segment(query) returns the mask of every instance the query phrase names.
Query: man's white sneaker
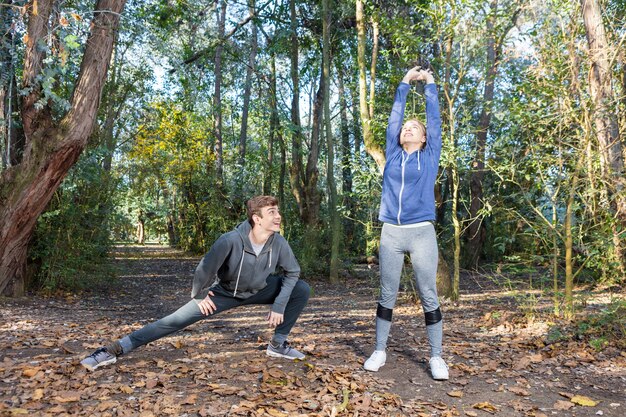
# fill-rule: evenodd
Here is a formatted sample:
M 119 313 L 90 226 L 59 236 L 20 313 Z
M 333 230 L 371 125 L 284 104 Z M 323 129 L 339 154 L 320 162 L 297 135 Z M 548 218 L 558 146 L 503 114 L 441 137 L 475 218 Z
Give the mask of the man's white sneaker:
M 438 380 L 448 380 L 449 376 L 448 367 L 443 359 L 439 356 L 435 356 L 430 359 L 430 366 L 431 372 L 433 379 Z
M 364 363 L 364 369 L 369 371 L 376 372 L 386 363 L 386 351 L 376 351 L 373 352 L 369 359 Z

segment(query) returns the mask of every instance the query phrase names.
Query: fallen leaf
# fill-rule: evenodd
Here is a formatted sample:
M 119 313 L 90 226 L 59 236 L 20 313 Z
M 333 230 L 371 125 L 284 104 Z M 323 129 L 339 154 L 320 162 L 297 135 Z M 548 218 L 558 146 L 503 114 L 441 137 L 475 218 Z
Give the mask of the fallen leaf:
M 81 393 L 77 391 L 66 391 L 64 392 L 60 392 L 55 398 L 55 400 L 61 403 L 74 402 L 80 401 Z
M 121 391 L 127 394 L 131 394 L 135 391 L 130 386 L 126 385 L 122 385 L 119 387 L 120 391 Z
M 531 395 L 529 391 L 521 387 L 520 387 L 512 386 L 514 387 L 509 387 L 508 390 L 509 391 L 521 396 L 529 396 Z
M 450 396 L 453 397 L 462 398 L 464 394 L 462 391 L 461 391 L 455 390 L 457 391 L 451 391 L 446 394 Z
M 192 394 L 188 396 L 182 401 L 181 400 L 181 404 L 186 404 L 191 405 L 196 404 L 197 399 L 197 395 L 196 394 Z
M 478 415 L 479 414 L 473 411 L 465 411 L 465 414 L 470 417 L 477 417 Z
M 44 394 L 44 390 L 39 388 L 34 391 L 32 398 L 32 400 L 36 401 L 42 399 Z
M 574 404 L 572 402 L 559 400 L 552 406 L 557 410 L 568 410 L 573 407 L 574 407 Z
M 23 370 L 22 375 L 26 377 L 32 377 L 36 375 L 39 371 L 39 368 L 29 368 Z
M 488 402 L 480 402 L 482 403 L 477 403 L 472 405 L 473 408 L 480 409 L 487 412 L 492 413 L 498 412 L 498 408 L 494 405 Z
M 271 408 L 270 408 L 266 410 L 267 413 L 274 417 L 285 417 L 286 415 L 286 414 L 278 410 Z
M 572 402 L 578 405 L 590 407 L 596 406 L 599 402 L 595 401 L 588 397 L 580 395 L 575 395 L 569 400 Z

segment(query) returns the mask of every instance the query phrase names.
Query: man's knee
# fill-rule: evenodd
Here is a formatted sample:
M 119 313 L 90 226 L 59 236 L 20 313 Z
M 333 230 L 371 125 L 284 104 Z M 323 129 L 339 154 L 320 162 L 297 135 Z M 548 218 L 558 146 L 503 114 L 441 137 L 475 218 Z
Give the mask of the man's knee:
M 298 280 L 292 292 L 292 296 L 303 298 L 308 301 L 311 291 L 309 284 L 304 281 L 300 280 Z

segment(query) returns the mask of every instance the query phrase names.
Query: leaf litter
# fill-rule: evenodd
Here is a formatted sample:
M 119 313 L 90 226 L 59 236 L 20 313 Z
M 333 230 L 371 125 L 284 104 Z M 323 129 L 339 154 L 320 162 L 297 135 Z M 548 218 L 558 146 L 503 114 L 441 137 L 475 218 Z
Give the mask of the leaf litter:
M 482 416 L 494 415 L 539 417 L 557 414 L 577 416 L 624 416 L 626 389 L 626 353 L 610 346 L 599 353 L 580 340 L 548 341 L 545 322 L 525 320 L 514 300 L 505 293 L 463 287 L 461 304 L 444 303 L 445 324 L 444 355 L 450 367 L 450 381 L 434 382 L 428 372 L 428 349 L 420 306 L 403 293 L 396 307 L 387 363 L 377 374 L 362 370 L 362 363 L 372 350 L 377 283 L 376 269 L 356 266 L 341 286 L 334 287 L 322 280 L 309 280 L 315 292 L 291 336 L 291 342 L 308 355 L 304 361 L 287 362 L 265 356 L 266 342 L 271 334 L 264 321 L 267 306 L 252 307 L 224 313 L 139 349 L 110 366 L 89 373 L 80 366 L 80 360 L 96 348 L 169 313 L 187 301 L 191 276 L 197 260 L 167 248 L 123 247 L 114 259 L 122 273 L 118 282 L 100 286 L 76 297 L 0 299 L 1 326 L 0 339 L 0 415 L 175 416 Z

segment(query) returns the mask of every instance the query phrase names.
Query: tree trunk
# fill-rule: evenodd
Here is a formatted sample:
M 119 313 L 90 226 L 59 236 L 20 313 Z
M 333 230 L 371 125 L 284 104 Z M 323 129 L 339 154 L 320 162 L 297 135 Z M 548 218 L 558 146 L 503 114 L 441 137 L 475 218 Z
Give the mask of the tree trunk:
M 34 104 L 41 99 L 38 76 L 43 69 L 45 54 L 35 46 L 48 35 L 48 18 L 53 1 L 38 1 L 38 14 L 29 15 L 27 48 L 25 52 L 24 79 L 22 87 L 31 90 L 22 103 L 22 117 L 26 141 L 23 159 L 20 164 L 5 170 L 0 178 L 0 218 L 4 219 L 0 227 L 0 293 L 17 296 L 24 292 L 27 248 L 38 217 L 43 211 L 68 171 L 77 160 L 85 146 L 92 131 L 100 102 L 100 96 L 105 80 L 121 12 L 125 4 L 124 0 L 99 0 L 96 4 L 90 34 L 87 40 L 80 70 L 70 102 L 70 111 L 58 122 L 52 119 L 50 109 L 46 106 L 40 108 Z
M 470 192 L 471 198 L 470 205 L 469 242 L 468 246 L 469 258 L 469 265 L 476 267 L 481 254 L 486 234 L 480 211 L 483 207 L 483 184 L 485 165 L 485 154 L 486 142 L 491 116 L 491 111 L 494 94 L 497 68 L 495 23 L 498 4 L 497 0 L 490 0 L 490 14 L 487 19 L 487 71 L 483 95 L 483 105 L 475 137 L 475 153 L 470 180 Z
M 239 164 L 243 170 L 245 166 L 248 117 L 251 92 L 252 78 L 254 74 L 258 42 L 257 41 L 257 26 L 253 20 L 251 28 L 250 45 L 250 52 L 246 75 L 244 91 L 244 99 L 239 140 Z M 249 14 L 252 15 L 255 13 L 255 0 L 248 0 Z
M 303 138 L 300 118 L 299 103 L 300 99 L 299 76 L 299 46 L 297 32 L 298 25 L 295 4 L 295 0 L 290 0 L 289 4 L 290 8 L 290 34 L 291 38 L 290 65 L 290 73 L 292 82 L 291 121 L 291 165 L 289 174 L 292 192 L 299 208 L 301 218 L 303 214 L 302 210 L 304 198 L 302 178 L 304 178 L 304 172 L 302 160 L 302 148 Z
M 346 95 L 343 78 L 344 78 L 343 68 L 340 63 L 336 61 L 337 76 L 338 84 L 338 91 L 340 111 L 341 139 L 341 157 L 342 183 L 343 205 L 347 211 L 347 215 L 343 225 L 345 236 L 344 240 L 348 246 L 353 242 L 354 229 L 353 220 L 355 217 L 355 211 L 352 186 L 352 155 L 350 143 L 350 136 L 347 113 Z
M 371 105 L 368 105 L 367 98 L 367 81 L 365 57 L 366 41 L 366 36 L 363 6 L 363 0 L 356 0 L 356 12 L 358 49 L 359 85 L 359 93 L 360 113 L 362 129 L 362 135 L 366 150 L 370 156 L 374 159 L 381 173 L 384 168 L 385 162 L 385 156 L 382 148 L 375 140 L 371 126 L 373 115 L 373 88 L 375 81 L 375 74 L 371 74 L 370 85 L 370 97 Z M 372 52 L 372 63 L 375 64 L 377 51 L 375 47 Z M 377 46 L 377 39 L 373 42 Z
M 220 7 L 218 13 L 218 35 L 219 41 L 216 47 L 215 54 L 215 75 L 214 98 L 214 132 L 215 140 L 214 149 L 216 158 L 215 162 L 216 174 L 216 182 L 219 189 L 223 191 L 223 143 L 221 94 L 222 74 L 222 61 L 223 45 L 222 40 L 225 34 L 225 27 L 226 11 L 227 5 L 225 0 L 220 0 Z
M 483 94 L 483 105 L 476 132 L 475 143 L 475 153 L 470 180 L 470 190 L 471 194 L 470 207 L 470 222 L 468 227 L 469 239 L 469 265 L 476 267 L 481 255 L 486 236 L 486 232 L 482 216 L 480 212 L 484 206 L 483 184 L 485 168 L 486 144 L 492 112 L 496 78 L 498 70 L 503 42 L 509 32 L 514 25 L 521 9 L 517 9 L 513 14 L 508 25 L 503 28 L 503 32 L 497 37 L 498 26 L 496 23 L 498 11 L 498 0 L 490 0 L 490 14 L 487 19 L 486 27 L 487 39 L 487 71 Z
M 341 229 L 340 216 L 337 207 L 337 192 L 334 171 L 334 140 L 332 132 L 330 105 L 330 87 L 331 50 L 330 37 L 331 13 L 329 4 L 329 0 L 323 0 L 322 4 L 323 12 L 323 79 L 325 80 L 323 93 L 324 99 L 324 114 L 327 149 L 327 184 L 329 196 L 330 227 L 331 229 L 331 249 L 329 279 L 331 283 L 339 283 L 339 266 Z
M 263 191 L 264 195 L 270 195 L 272 188 L 272 177 L 274 153 L 274 146 L 275 138 L 280 128 L 277 103 L 277 99 L 276 64 L 276 59 L 275 54 L 271 51 L 271 62 L 270 85 L 269 99 L 271 115 L 270 116 L 270 129 L 268 143 L 268 153 L 266 174 L 264 178 Z
M 440 294 L 448 297 L 454 301 L 459 300 L 460 268 L 461 244 L 460 245 L 461 232 L 461 224 L 458 217 L 459 191 L 459 178 L 457 160 L 456 126 L 454 116 L 454 105 L 457 95 L 457 91 L 452 92 L 450 88 L 451 83 L 452 63 L 453 46 L 455 33 L 451 29 L 445 41 L 444 48 L 445 57 L 444 78 L 443 88 L 446 104 L 445 111 L 441 113 L 444 118 L 444 123 L 448 128 L 448 137 L 452 156 L 450 165 L 446 168 L 447 174 L 447 182 L 452 189 L 451 201 L 452 199 L 451 216 L 453 227 L 453 239 L 454 243 L 453 258 L 453 268 L 452 273 L 445 274 L 445 269 L 441 265 L 442 254 L 439 255 L 440 263 L 438 270 L 438 279 L 443 280 L 447 278 L 451 281 L 449 285 L 440 284 Z M 455 10 L 453 7 L 450 14 L 450 20 L 454 22 Z M 460 71 L 458 75 L 460 79 L 464 76 Z M 443 273 L 439 273 L 440 269 Z
M 612 89 L 611 61 L 609 55 L 609 46 L 602 17 L 601 6 L 598 0 L 581 0 L 582 10 L 588 43 L 591 64 L 589 80 L 590 95 L 595 105 L 593 115 L 595 128 L 600 150 L 602 173 L 608 184 L 608 191 L 611 209 L 615 214 L 619 225 L 613 225 L 613 240 L 616 256 L 622 277 L 626 276 L 626 262 L 623 241 L 620 236 L 620 230 L 626 229 L 626 182 L 621 142 L 619 133 L 618 116 Z

